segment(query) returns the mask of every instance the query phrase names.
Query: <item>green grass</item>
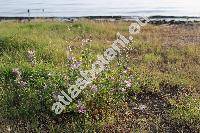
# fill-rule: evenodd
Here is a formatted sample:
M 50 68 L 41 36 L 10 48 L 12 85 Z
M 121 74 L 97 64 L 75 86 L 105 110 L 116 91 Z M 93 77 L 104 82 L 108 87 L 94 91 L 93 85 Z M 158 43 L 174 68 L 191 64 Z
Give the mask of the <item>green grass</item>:
M 68 60 L 68 57 L 73 56 L 79 61 L 82 62 L 81 69 L 90 69 L 92 62 L 96 60 L 98 54 L 102 54 L 109 47 L 116 38 L 116 33 L 119 32 L 124 35 L 128 36 L 128 27 L 131 22 L 96 22 L 88 20 L 82 20 L 72 23 L 67 23 L 56 21 L 51 22 L 40 20 L 28 23 L 10 22 L 0 22 L 0 123 L 0 127 L 5 133 L 9 125 L 13 131 L 24 132 L 72 132 L 125 132 L 137 131 L 148 132 L 153 131 L 166 132 L 167 127 L 172 132 L 191 131 L 196 132 L 200 131 L 199 109 L 200 67 L 200 49 L 199 42 L 189 44 L 183 43 L 177 43 L 179 39 L 187 34 L 200 36 L 200 26 L 196 25 L 197 28 L 193 29 L 188 26 L 177 26 L 178 34 L 175 35 L 173 26 L 156 26 L 148 25 L 142 28 L 142 32 L 134 37 L 135 42 L 131 43 L 128 50 L 123 50 L 122 54 L 108 66 L 108 70 L 101 73 L 97 79 L 92 83 L 98 87 L 98 92 L 94 93 L 91 89 L 92 85 L 87 87 L 71 105 L 67 107 L 63 114 L 59 115 L 55 115 L 51 110 L 51 106 L 55 101 L 53 95 L 61 90 L 67 91 L 70 84 L 74 84 L 76 79 L 80 76 L 78 69 L 73 69 L 69 66 L 74 63 Z M 27 56 L 29 50 L 35 50 L 36 61 L 36 65 L 33 66 Z M 86 113 L 82 114 L 78 112 L 78 101 L 82 102 L 86 108 Z M 17 67 L 21 73 L 21 78 L 17 79 L 12 70 Z M 145 111 L 132 109 L 140 104 L 148 106 Z M 158 99 L 169 106 L 163 108 L 164 104 L 160 105 L 159 102 L 154 103 L 152 99 Z M 19 80 L 27 83 L 24 88 L 18 84 Z M 127 87 L 126 83 L 127 79 L 131 81 L 131 87 Z M 145 102 L 144 97 L 150 96 L 150 99 Z M 85 39 L 93 40 L 89 42 L 84 42 Z M 171 39 L 167 37 L 174 34 Z M 155 113 L 156 108 L 160 113 Z M 169 42 L 174 39 L 177 42 Z M 72 51 L 68 51 L 70 46 Z M 153 107 L 153 103 L 157 105 Z

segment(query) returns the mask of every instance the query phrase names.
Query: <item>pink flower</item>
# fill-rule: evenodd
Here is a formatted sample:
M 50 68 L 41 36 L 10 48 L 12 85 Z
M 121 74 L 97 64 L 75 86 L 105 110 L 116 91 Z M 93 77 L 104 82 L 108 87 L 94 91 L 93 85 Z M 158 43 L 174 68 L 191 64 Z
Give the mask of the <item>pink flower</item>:
M 123 73 L 127 73 L 128 72 L 127 69 L 123 71 Z
M 20 73 L 19 68 L 14 68 L 12 71 L 12 73 L 15 77 L 20 78 L 21 78 L 21 71 Z
M 18 82 L 20 87 L 23 88 L 25 88 L 27 86 L 27 82 L 23 81 L 20 81 Z
M 123 73 L 127 73 L 130 69 L 129 67 L 126 67 L 124 71 L 123 72 Z
M 71 65 L 71 66 L 73 69 L 77 69 L 81 66 L 81 62 L 76 62 L 76 63 Z
M 28 53 L 28 59 L 32 66 L 35 66 L 36 63 L 35 50 L 29 50 Z
M 75 57 L 71 56 L 70 57 L 69 55 L 68 60 L 72 62 L 75 61 Z
M 140 110 L 144 110 L 148 107 L 145 105 L 139 105 L 139 108 Z
M 28 52 L 28 56 L 29 60 L 33 60 L 35 57 L 35 51 L 33 50 L 29 50 Z
M 78 107 L 77 105 L 78 109 L 78 112 L 83 114 L 86 113 L 86 108 L 79 100 L 78 103 Z
M 96 85 L 92 85 L 91 90 L 96 93 L 98 90 L 97 86 Z
M 128 80 L 123 81 L 126 83 L 126 87 L 131 87 L 132 85 L 131 80 L 126 81 Z
M 83 114 L 86 113 L 86 108 L 84 106 L 80 106 L 78 109 L 78 112 Z

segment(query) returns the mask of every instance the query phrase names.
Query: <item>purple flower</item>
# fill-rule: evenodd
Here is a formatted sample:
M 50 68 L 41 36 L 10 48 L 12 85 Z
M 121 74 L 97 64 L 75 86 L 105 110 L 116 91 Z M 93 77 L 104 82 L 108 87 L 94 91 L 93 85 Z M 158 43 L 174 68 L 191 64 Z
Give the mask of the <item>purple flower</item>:
M 86 108 L 84 106 L 80 106 L 78 109 L 78 112 L 83 114 L 86 113 Z
M 126 67 L 124 71 L 123 72 L 123 73 L 127 73 L 130 69 L 129 67 Z
M 123 71 L 123 73 L 127 73 L 127 69 Z
M 78 110 L 78 112 L 83 114 L 86 113 L 86 108 L 79 100 L 78 102 L 78 106 L 77 104 Z
M 18 82 L 20 87 L 23 88 L 25 88 L 27 86 L 27 82 L 23 81 L 20 81 Z
M 28 53 L 28 59 L 31 61 L 35 59 L 35 50 L 29 50 Z
M 75 61 L 75 57 L 71 56 L 70 57 L 69 55 L 68 60 L 72 62 Z
M 92 85 L 91 90 L 96 93 L 98 90 L 97 86 L 96 85 Z
M 125 80 L 124 82 L 126 83 L 126 87 L 131 87 L 132 85 L 131 80 Z
M 148 107 L 145 105 L 139 105 L 139 109 L 143 111 Z
M 81 62 L 77 62 L 73 64 L 70 66 L 74 69 L 78 69 L 81 65 Z
M 29 50 L 28 53 L 28 59 L 32 66 L 35 66 L 36 63 L 35 50 Z
M 15 77 L 20 78 L 21 76 L 21 71 L 20 73 L 19 68 L 14 68 L 12 71 L 12 73 Z

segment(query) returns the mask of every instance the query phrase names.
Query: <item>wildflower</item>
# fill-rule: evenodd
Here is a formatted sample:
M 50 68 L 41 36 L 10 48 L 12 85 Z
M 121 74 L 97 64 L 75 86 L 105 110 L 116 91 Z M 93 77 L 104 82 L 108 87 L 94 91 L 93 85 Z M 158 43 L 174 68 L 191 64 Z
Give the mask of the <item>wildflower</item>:
M 84 106 L 80 106 L 78 110 L 79 113 L 84 113 L 82 114 L 86 113 L 86 110 Z
M 145 105 L 139 105 L 139 109 L 143 111 L 148 107 Z
M 72 61 L 71 62 L 75 61 L 75 57 L 71 56 L 69 56 L 68 59 L 68 61 Z
M 130 68 L 129 67 L 125 67 L 127 68 L 123 71 L 123 73 L 127 73 L 128 72 Z
M 127 73 L 127 69 L 123 71 L 123 73 Z
M 21 78 L 21 71 L 20 73 L 19 68 L 15 68 L 12 70 L 12 74 L 19 79 Z
M 72 47 L 70 46 L 68 46 L 68 50 L 71 52 L 72 51 Z
M 20 87 L 21 88 L 25 88 L 27 86 L 27 82 L 23 81 L 19 81 L 18 83 Z
M 115 77 L 113 76 L 111 76 L 110 79 L 111 81 L 115 81 Z
M 97 92 L 98 90 L 98 89 L 96 85 L 92 85 L 91 89 L 93 92 Z
M 74 69 L 76 69 L 80 67 L 81 66 L 81 62 L 77 62 L 73 64 L 70 66 Z
M 36 59 L 35 54 L 35 50 L 29 50 L 28 53 L 28 59 L 30 63 L 31 61 L 32 66 L 35 66 Z
M 131 87 L 132 85 L 131 80 L 125 80 L 124 82 L 126 83 L 126 87 Z
M 78 112 L 83 114 L 86 113 L 86 108 L 79 100 L 78 103 L 78 107 L 77 105 L 78 109 Z
M 29 50 L 28 53 L 28 57 L 29 59 L 33 59 L 35 56 L 35 51 L 33 50 Z

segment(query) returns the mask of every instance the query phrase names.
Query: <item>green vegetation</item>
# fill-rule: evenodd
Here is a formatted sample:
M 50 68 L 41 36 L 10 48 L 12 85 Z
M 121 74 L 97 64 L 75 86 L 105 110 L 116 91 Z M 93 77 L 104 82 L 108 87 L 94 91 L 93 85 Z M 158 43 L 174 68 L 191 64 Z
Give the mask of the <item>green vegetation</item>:
M 72 23 L 38 20 L 36 21 L 27 23 L 13 22 L 0 22 L 0 126 L 0 130 L 7 132 L 10 130 L 20 132 L 50 132 L 54 133 L 61 132 L 153 132 L 200 132 L 200 99 L 199 95 L 200 81 L 200 42 L 189 41 L 185 42 L 179 39 L 187 35 L 196 36 L 200 36 L 200 25 L 196 24 L 192 26 L 187 25 L 155 26 L 150 25 L 143 27 L 141 33 L 134 37 L 134 42 L 130 44 L 128 49 L 124 49 L 121 55 L 117 58 L 109 65 L 107 70 L 101 73 L 93 83 L 85 89 L 71 105 L 67 107 L 63 114 L 59 115 L 55 115 L 51 108 L 56 99 L 55 95 L 62 90 L 67 91 L 68 87 L 73 84 L 80 76 L 79 69 L 85 70 L 91 68 L 91 64 L 96 60 L 98 54 L 103 54 L 104 50 L 109 47 L 116 38 L 116 33 L 119 32 L 128 37 L 128 27 L 131 22 L 97 22 L 86 20 L 82 20 Z

